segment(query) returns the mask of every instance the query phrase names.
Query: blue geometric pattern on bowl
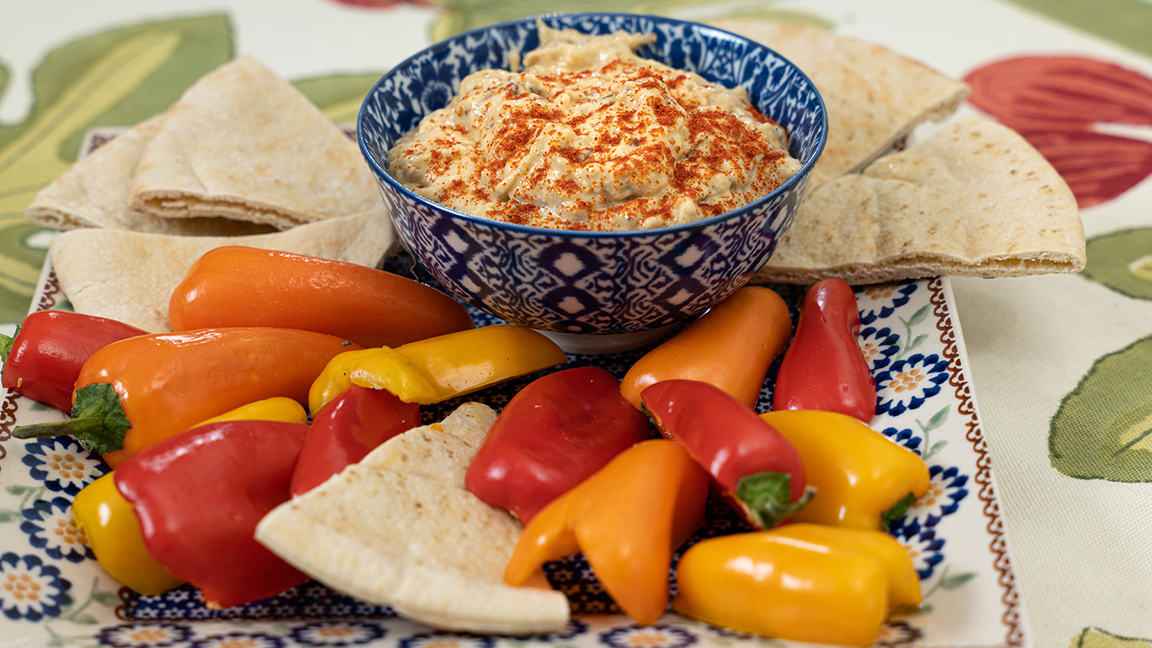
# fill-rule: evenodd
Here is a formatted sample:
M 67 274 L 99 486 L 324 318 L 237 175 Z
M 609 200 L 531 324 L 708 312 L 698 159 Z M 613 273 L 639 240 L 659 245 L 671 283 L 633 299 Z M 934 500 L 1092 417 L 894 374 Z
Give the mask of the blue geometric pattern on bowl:
M 404 187 L 387 174 L 387 150 L 425 115 L 445 104 L 467 74 L 486 68 L 507 68 L 509 53 L 525 53 L 538 45 L 535 17 L 475 30 L 433 45 L 386 73 L 365 98 L 358 119 L 359 146 L 375 176 L 402 242 L 447 289 L 466 303 L 511 322 L 549 331 L 596 334 L 630 333 L 663 326 L 699 313 L 739 288 L 767 261 L 792 219 L 805 192 L 811 170 L 824 148 L 828 123 L 823 102 L 813 83 L 794 65 L 767 47 L 727 32 L 691 22 L 632 14 L 551 14 L 540 17 L 549 26 L 600 35 L 620 30 L 657 35 L 654 43 L 640 48 L 639 55 L 690 71 L 729 87 L 744 85 L 755 108 L 780 123 L 790 133 L 790 153 L 803 163 L 799 173 L 777 190 L 742 209 L 687 225 L 639 232 L 572 232 L 512 225 L 468 215 L 433 203 Z

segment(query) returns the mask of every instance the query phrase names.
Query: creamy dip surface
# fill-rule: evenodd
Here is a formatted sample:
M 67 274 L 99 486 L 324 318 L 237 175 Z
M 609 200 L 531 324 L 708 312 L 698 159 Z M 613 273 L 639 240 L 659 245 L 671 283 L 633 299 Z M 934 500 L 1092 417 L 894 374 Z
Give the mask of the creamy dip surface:
M 389 174 L 416 193 L 460 211 L 500 221 L 546 228 L 594 231 L 634 230 L 685 224 L 737 209 L 771 192 L 798 172 L 801 163 L 787 154 L 785 130 L 752 107 L 743 88 L 727 89 L 688 72 L 639 57 L 633 51 L 656 37 L 623 32 L 593 37 L 573 30 L 555 30 L 539 24 L 541 46 L 523 56 L 523 71 L 487 70 L 468 75 L 449 105 L 428 115 L 388 151 Z

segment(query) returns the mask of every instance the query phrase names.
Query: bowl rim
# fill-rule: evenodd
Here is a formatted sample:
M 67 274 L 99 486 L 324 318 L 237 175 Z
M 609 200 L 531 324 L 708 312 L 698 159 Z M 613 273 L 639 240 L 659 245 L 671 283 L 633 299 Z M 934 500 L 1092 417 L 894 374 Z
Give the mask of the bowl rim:
M 373 85 L 364 98 L 357 116 L 357 140 L 362 156 L 370 166 L 375 176 L 409 199 L 446 213 L 474 225 L 520 234 L 569 239 L 628 239 L 649 236 L 673 235 L 713 226 L 744 215 L 759 208 L 810 176 L 812 170 L 821 157 L 826 146 L 829 125 L 827 107 L 816 85 L 801 68 L 789 59 L 767 45 L 732 32 L 699 22 L 649 14 L 625 12 L 569 12 L 560 11 L 540 13 L 475 28 L 435 42 L 408 57 L 385 72 Z M 708 31 L 727 39 L 744 42 L 756 47 L 765 49 L 791 66 L 807 83 L 821 109 L 818 140 L 814 155 L 793 176 L 769 193 L 742 207 L 714 216 L 685 224 L 647 229 L 595 231 L 575 230 L 529 226 L 491 219 L 464 212 L 436 202 L 409 189 L 390 175 L 369 151 L 361 126 L 366 117 L 369 100 L 386 80 L 430 51 L 448 49 L 450 45 L 492 30 L 549 18 L 568 17 L 622 17 L 646 19 L 667 23 L 685 24 Z

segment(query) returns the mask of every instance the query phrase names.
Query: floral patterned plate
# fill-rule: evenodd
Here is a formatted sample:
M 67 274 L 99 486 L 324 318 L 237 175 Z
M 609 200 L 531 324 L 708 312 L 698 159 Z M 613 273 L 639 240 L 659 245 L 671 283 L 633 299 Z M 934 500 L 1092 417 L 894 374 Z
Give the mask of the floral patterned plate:
M 391 610 L 361 603 L 311 582 L 271 599 L 222 611 L 208 610 L 190 585 L 156 597 L 143 597 L 119 585 L 100 567 L 71 517 L 71 498 L 107 469 L 99 457 L 86 453 L 70 437 L 23 442 L 10 436 L 16 425 L 64 418 L 62 412 L 7 392 L 0 407 L 0 647 L 114 646 L 120 648 L 286 648 L 365 645 L 409 648 L 517 648 L 530 644 L 587 647 L 683 648 L 690 645 L 745 646 L 783 643 L 736 633 L 668 614 L 656 625 L 640 629 L 618 613 L 580 557 L 548 564 L 547 573 L 554 586 L 568 594 L 576 615 L 563 633 L 516 639 L 438 632 L 394 616 Z M 924 457 L 931 469 L 931 490 L 895 524 L 893 534 L 907 547 L 920 574 L 925 603 L 916 613 L 890 620 L 878 645 L 948 646 L 1022 645 L 1024 621 L 996 496 L 988 454 L 972 395 L 948 279 L 940 278 L 857 289 L 863 327 L 861 338 L 879 387 L 879 408 L 872 427 Z M 647 348 L 606 356 L 571 356 L 569 364 L 598 365 L 620 376 Z M 70 308 L 50 268 L 45 266 L 36 300 L 37 308 Z M 498 408 L 534 375 L 469 396 Z M 740 530 L 742 524 L 715 505 L 700 537 Z M 407 256 L 390 259 L 388 269 L 427 281 L 431 278 Z M 803 293 L 796 287 L 774 286 L 795 309 Z M 775 366 L 760 397 L 761 412 L 770 404 Z M 427 409 L 425 419 L 437 420 L 458 403 Z M 494 323 L 494 318 L 472 310 L 479 326 Z

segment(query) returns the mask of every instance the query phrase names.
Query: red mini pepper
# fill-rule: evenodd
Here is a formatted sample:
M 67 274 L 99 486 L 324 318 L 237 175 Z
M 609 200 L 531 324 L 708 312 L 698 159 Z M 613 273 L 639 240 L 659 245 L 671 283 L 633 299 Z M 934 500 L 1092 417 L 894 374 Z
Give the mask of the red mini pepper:
M 625 400 L 620 391 L 620 381 L 607 371 L 592 367 L 580 367 L 557 372 L 535 380 L 516 394 L 505 407 L 487 434 L 470 466 L 465 479 L 466 488 L 487 504 L 509 510 L 526 524 L 540 509 L 596 472 L 621 452 L 648 437 L 651 427 L 644 415 Z
M 114 472 L 116 489 L 135 507 L 147 551 L 175 576 L 201 589 L 204 600 L 211 607 L 232 607 L 276 595 L 306 581 L 307 577 L 253 539 L 257 523 L 271 510 L 289 499 L 289 484 L 308 429 L 307 425 L 267 421 L 225 421 L 194 428 L 150 447 L 121 464 Z
M 59 310 L 43 310 L 28 314 L 13 337 L 0 336 L 0 358 L 4 359 L 2 385 L 26 397 L 71 413 L 73 388 L 84 364 L 95 351 L 113 342 L 148 333 L 142 330 L 115 320 Z
M 708 383 L 685 380 L 669 380 L 656 383 L 642 391 L 643 406 L 664 436 L 683 445 L 690 455 L 708 471 L 719 494 L 752 525 L 766 529 L 771 528 L 806 504 L 814 492 L 807 487 L 806 472 L 800 454 L 788 440 L 735 397 Z
M 314 415 L 290 487 L 291 496 L 296 497 L 319 485 L 351 464 L 357 463 L 375 448 L 387 440 L 420 424 L 420 406 L 415 403 L 406 403 L 388 391 L 352 385 Z
M 833 278 L 820 281 L 810 288 L 802 302 L 796 333 L 782 361 L 775 384 L 773 410 L 805 409 L 838 412 L 868 423 L 875 414 L 877 395 L 875 381 L 858 342 L 860 319 L 854 292 L 844 280 Z

